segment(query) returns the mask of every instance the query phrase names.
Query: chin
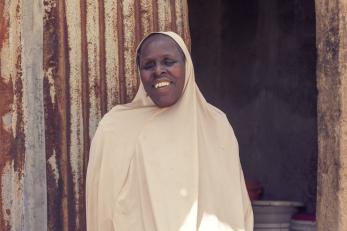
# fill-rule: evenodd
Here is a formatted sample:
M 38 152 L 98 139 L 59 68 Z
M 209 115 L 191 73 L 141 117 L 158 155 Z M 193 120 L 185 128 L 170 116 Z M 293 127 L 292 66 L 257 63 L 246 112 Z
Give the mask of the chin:
M 169 100 L 153 100 L 156 105 L 161 108 L 168 107 L 174 105 L 177 101 L 178 100 L 171 99 Z

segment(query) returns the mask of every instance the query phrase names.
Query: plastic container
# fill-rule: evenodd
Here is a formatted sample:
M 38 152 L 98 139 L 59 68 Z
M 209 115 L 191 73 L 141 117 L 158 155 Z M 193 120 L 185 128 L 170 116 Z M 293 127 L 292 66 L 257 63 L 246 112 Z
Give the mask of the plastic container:
M 316 231 L 316 219 L 315 215 L 309 214 L 297 214 L 292 217 L 291 224 L 290 229 L 291 227 L 291 231 Z
M 303 205 L 303 204 L 299 202 L 285 201 L 253 201 L 252 204 L 254 215 L 254 223 L 257 224 L 288 224 L 289 226 L 291 219 L 292 215 L 298 211 L 298 207 L 304 206 Z
M 254 227 L 254 231 L 290 231 L 290 224 L 288 223 L 284 223 L 282 224 L 255 224 Z
M 302 221 L 292 220 L 290 224 L 290 230 L 293 231 L 316 231 L 316 222 L 312 221 Z

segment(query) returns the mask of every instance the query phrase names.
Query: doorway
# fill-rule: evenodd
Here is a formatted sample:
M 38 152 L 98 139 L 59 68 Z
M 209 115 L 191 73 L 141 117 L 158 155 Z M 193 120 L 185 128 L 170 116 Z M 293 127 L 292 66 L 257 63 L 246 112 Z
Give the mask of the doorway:
M 226 113 L 238 139 L 240 150 L 240 156 L 246 179 L 258 180 L 264 188 L 263 199 L 299 201 L 305 204 L 307 213 L 315 213 L 316 203 L 317 159 L 317 109 L 315 27 L 315 1 L 285 0 L 271 0 L 267 1 L 255 0 L 244 1 L 238 0 L 219 0 L 215 1 L 189 0 L 189 16 L 192 44 L 192 55 L 195 66 L 196 80 L 206 99 Z

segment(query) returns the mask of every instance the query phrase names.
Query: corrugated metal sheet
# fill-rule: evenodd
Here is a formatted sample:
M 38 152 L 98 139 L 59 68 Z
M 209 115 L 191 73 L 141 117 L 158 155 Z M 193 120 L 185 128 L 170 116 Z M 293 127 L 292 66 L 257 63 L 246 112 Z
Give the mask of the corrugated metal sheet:
M 1 0 L 0 5 L 0 50 L 1 54 L 0 71 L 0 185 L 1 189 L 0 202 L 0 230 L 43 230 L 72 231 L 85 230 L 84 197 L 84 185 L 90 140 L 102 115 L 114 105 L 130 101 L 136 92 L 139 81 L 134 63 L 134 52 L 139 41 L 151 31 L 164 30 L 172 30 L 181 34 L 190 45 L 186 0 L 82 0 L 78 1 L 46 0 Z
M 23 56 L 23 52 L 21 40 L 22 14 L 22 2 L 19 0 L 11 1 L 7 0 L 0 3 L 0 15 L 1 19 L 0 24 L 1 37 L 0 46 L 1 51 L 0 76 L 1 76 L 0 83 L 1 94 L 0 103 L 0 112 L 1 120 L 0 133 L 1 137 L 0 142 L 1 157 L 0 166 L 0 173 L 1 197 L 0 204 L 1 208 L 0 213 L 0 220 L 1 230 L 9 230 L 10 228 L 19 230 L 22 223 L 21 214 L 23 214 L 23 197 L 24 183 L 23 179 L 24 173 L 25 151 L 25 134 L 24 129 L 25 123 L 24 119 L 23 78 L 23 67 L 22 62 Z

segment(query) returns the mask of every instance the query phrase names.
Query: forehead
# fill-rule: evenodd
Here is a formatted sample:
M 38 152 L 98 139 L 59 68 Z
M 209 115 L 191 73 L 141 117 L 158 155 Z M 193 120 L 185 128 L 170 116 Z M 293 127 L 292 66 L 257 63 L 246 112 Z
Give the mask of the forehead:
M 159 55 L 157 54 L 164 55 L 169 55 L 176 56 L 178 55 L 183 57 L 183 52 L 182 52 L 180 47 L 179 46 L 173 39 L 168 36 L 160 34 L 154 34 L 145 40 L 142 44 L 139 51 L 139 56 L 141 56 L 141 58 L 149 58 L 152 56 Z

